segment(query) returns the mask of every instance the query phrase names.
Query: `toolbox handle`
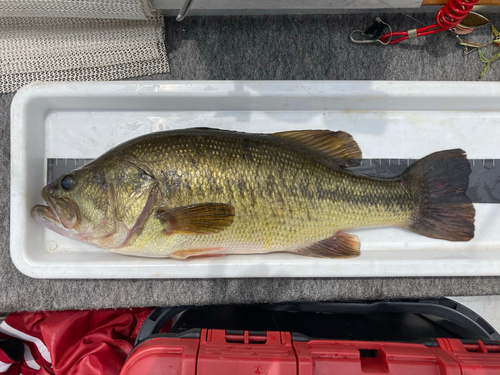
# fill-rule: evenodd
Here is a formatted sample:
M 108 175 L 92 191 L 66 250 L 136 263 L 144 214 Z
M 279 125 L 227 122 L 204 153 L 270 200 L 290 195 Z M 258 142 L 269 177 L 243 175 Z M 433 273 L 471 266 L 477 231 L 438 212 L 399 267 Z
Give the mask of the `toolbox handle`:
M 427 314 L 443 318 L 484 338 L 483 342 L 500 340 L 500 334 L 478 314 L 458 302 L 445 298 L 435 300 L 403 301 L 356 303 L 357 302 L 339 303 L 332 302 L 310 303 L 257 304 L 255 306 L 274 311 L 290 311 L 357 314 L 368 314 L 376 312 L 396 313 L 409 312 L 407 313 Z M 141 327 L 135 342 L 135 347 L 152 334 L 158 333 L 163 326 L 178 314 L 193 307 L 191 306 L 178 306 L 174 307 L 157 307 L 149 315 Z M 309 341 L 308 337 L 294 333 L 294 341 Z M 226 332 L 230 335 L 234 332 Z
M 190 306 L 179 306 L 175 307 L 157 307 L 151 312 L 142 325 L 135 341 L 134 346 L 136 346 L 149 336 L 153 334 L 158 333 L 164 325 L 178 314 L 192 307 Z
M 256 306 L 273 311 L 321 312 L 326 313 L 359 314 L 368 314 L 377 312 L 394 313 L 401 313 L 406 312 L 420 314 L 427 314 L 443 318 L 480 336 L 486 339 L 493 340 L 500 340 L 500 334 L 481 316 L 465 306 L 453 300 L 445 298 L 434 300 L 400 301 L 359 303 L 353 302 L 338 303 L 334 302 L 308 303 L 287 303 L 271 305 L 272 304 L 261 304 Z

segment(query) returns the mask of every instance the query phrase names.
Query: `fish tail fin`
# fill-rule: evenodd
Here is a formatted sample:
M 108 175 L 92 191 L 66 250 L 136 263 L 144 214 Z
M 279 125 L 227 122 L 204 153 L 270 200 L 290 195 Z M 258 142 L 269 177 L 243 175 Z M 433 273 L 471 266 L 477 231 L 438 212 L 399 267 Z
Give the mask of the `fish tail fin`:
M 471 170 L 470 165 L 463 150 L 459 149 L 454 149 L 434 153 L 418 161 L 408 168 L 402 176 L 403 181 L 411 187 L 413 194 L 416 210 L 410 219 L 406 224 L 406 228 L 412 231 L 432 238 L 443 239 L 451 241 L 470 241 L 474 236 L 474 224 L 475 210 L 471 201 L 465 193 L 467 189 Z

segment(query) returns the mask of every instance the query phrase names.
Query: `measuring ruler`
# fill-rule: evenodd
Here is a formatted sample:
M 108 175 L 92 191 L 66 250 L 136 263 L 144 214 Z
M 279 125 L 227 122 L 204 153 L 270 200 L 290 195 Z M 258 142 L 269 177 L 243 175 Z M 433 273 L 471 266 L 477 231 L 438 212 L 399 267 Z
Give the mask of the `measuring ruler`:
M 466 193 L 473 203 L 500 203 L 500 159 L 469 159 L 472 172 L 469 178 L 469 186 Z M 370 176 L 387 178 L 397 176 L 404 172 L 407 167 L 414 163 L 418 159 L 361 159 L 360 165 L 348 169 L 358 173 L 366 174 Z M 47 159 L 47 183 L 51 182 L 60 176 L 74 169 L 79 168 L 93 159 Z

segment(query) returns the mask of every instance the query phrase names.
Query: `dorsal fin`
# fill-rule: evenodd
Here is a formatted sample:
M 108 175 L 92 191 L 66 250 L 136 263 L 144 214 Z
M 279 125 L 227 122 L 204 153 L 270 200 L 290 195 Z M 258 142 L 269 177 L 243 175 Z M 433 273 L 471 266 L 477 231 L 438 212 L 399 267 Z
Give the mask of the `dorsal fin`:
M 301 143 L 322 152 L 336 160 L 341 167 L 348 167 L 357 165 L 360 163 L 355 159 L 362 159 L 362 154 L 358 145 L 351 135 L 345 132 L 341 131 L 334 132 L 329 130 L 303 130 L 299 131 L 290 131 L 275 133 L 272 135 Z

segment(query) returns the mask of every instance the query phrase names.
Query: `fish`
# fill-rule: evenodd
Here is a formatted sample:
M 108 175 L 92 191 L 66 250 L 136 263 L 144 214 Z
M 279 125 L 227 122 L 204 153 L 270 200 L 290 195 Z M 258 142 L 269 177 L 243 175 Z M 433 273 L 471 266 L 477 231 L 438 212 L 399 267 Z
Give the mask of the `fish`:
M 41 189 L 45 205 L 34 205 L 31 216 L 45 227 L 67 237 L 126 255 L 180 259 L 201 256 L 216 256 L 230 254 L 259 254 L 282 252 L 322 258 L 350 258 L 360 255 L 359 237 L 347 232 L 357 228 L 377 226 L 395 226 L 432 238 L 451 241 L 470 241 L 474 236 L 474 207 L 466 193 L 471 169 L 464 150 L 456 149 L 435 152 L 415 162 L 400 175 L 392 178 L 376 178 L 357 173 L 350 168 L 358 165 L 362 154 L 357 142 L 347 132 L 324 130 L 298 130 L 267 134 L 257 134 L 208 128 L 191 128 L 150 133 L 124 142 L 83 166 L 63 175 Z

